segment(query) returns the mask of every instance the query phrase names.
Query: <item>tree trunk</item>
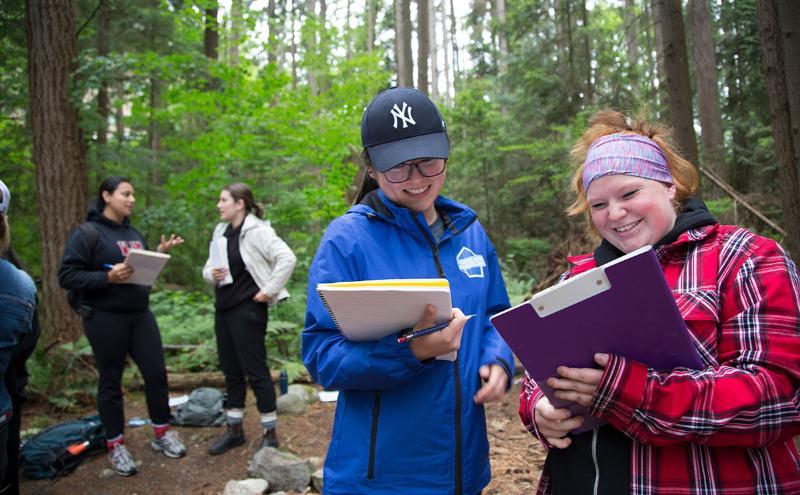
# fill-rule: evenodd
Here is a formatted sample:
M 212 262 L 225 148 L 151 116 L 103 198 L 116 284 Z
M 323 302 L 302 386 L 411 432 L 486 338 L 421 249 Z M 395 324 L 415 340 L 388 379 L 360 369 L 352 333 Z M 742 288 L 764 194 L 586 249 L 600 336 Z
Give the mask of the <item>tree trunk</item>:
M 291 63 L 292 87 L 296 88 L 298 83 L 297 62 L 297 49 L 296 32 L 297 10 L 297 4 L 295 0 L 288 0 L 291 4 L 291 19 L 290 23 L 291 43 L 290 53 Z
M 121 146 L 125 138 L 124 113 L 123 105 L 125 98 L 124 83 L 121 81 L 116 84 L 116 94 L 118 102 L 119 102 L 115 110 L 115 135 L 118 147 Z
M 28 66 L 32 135 L 32 159 L 35 165 L 37 191 L 39 210 L 39 231 L 41 243 L 42 289 L 40 300 L 43 336 L 43 342 L 48 344 L 60 340 L 73 341 L 82 334 L 79 319 L 69 306 L 63 291 L 58 285 L 57 274 L 69 229 L 80 222 L 85 212 L 87 195 L 87 178 L 77 111 L 70 103 L 69 90 L 71 79 L 71 65 L 77 54 L 74 5 L 71 0 L 26 0 L 26 21 L 28 48 Z
M 508 39 L 506 31 L 506 4 L 505 0 L 494 0 L 494 15 L 497 27 L 498 51 L 498 71 L 500 75 L 504 75 L 507 71 L 508 63 Z
M 589 32 L 589 21 L 588 12 L 586 6 L 586 0 L 582 0 L 580 3 L 582 30 L 581 36 L 583 47 L 583 61 L 581 62 L 585 68 L 585 76 L 584 97 L 585 105 L 592 105 L 594 101 L 594 90 L 592 64 L 591 38 Z
M 398 86 L 407 87 L 413 86 L 413 66 L 411 46 L 410 0 L 394 0 L 395 8 L 395 37 L 397 68 L 398 82 Z
M 438 59 L 439 55 L 437 29 L 437 15 L 436 0 L 429 0 L 428 4 L 429 8 L 429 35 L 431 47 L 430 53 L 431 95 L 434 100 L 437 100 L 439 96 L 439 68 Z
M 431 43 L 430 38 L 430 13 L 429 0 L 417 0 L 417 11 L 418 15 L 417 20 L 418 55 L 417 88 L 424 93 L 429 94 L 429 67 L 430 47 Z
M 315 25 L 312 31 L 301 35 L 305 49 L 307 59 L 310 60 L 316 53 L 318 49 L 317 38 L 317 28 Z M 306 64 L 307 80 L 311 93 L 314 97 L 319 94 L 319 90 L 317 77 L 316 68 L 313 64 Z M 316 0 L 306 0 L 306 15 L 308 20 L 314 20 L 317 18 L 316 11 Z
M 375 0 L 367 0 L 367 52 L 371 53 L 375 46 L 376 30 L 377 11 L 375 3 Z
M 644 0 L 642 7 L 642 21 L 641 25 L 644 27 L 645 43 L 645 48 L 647 56 L 647 64 L 645 65 L 643 73 L 647 81 L 647 101 L 652 101 L 656 108 L 662 107 L 659 88 L 664 85 L 656 86 L 656 82 L 662 83 L 666 78 L 663 69 L 663 61 L 660 57 L 653 59 L 654 45 L 658 45 L 658 35 L 653 24 L 648 2 L 650 0 Z
M 758 21 L 762 47 L 763 62 L 774 138 L 782 193 L 783 227 L 788 234 L 783 244 L 796 259 L 800 252 L 800 187 L 800 182 L 794 160 L 795 152 L 792 137 L 792 125 L 789 107 L 785 69 L 785 56 L 777 4 L 781 0 L 757 0 Z M 798 57 L 795 52 L 793 58 Z
M 784 58 L 784 66 L 786 77 L 787 92 L 794 150 L 794 160 L 798 175 L 800 175 L 800 3 L 796 0 L 777 0 L 778 15 L 781 25 L 781 36 L 785 53 L 794 54 L 794 56 Z
M 450 90 L 453 86 L 451 76 L 451 54 L 450 49 L 451 45 L 449 41 L 448 18 L 446 8 L 446 4 L 447 0 L 441 0 L 440 7 L 442 34 L 442 43 L 444 64 L 445 86 L 446 87 L 445 94 L 448 98 L 450 94 Z
M 655 30 L 659 35 L 661 43 L 657 45 L 657 50 L 664 61 L 670 116 L 676 143 L 680 149 L 683 156 L 693 164 L 698 164 L 698 156 L 696 138 L 693 123 L 692 96 L 689 78 L 689 73 L 683 20 L 680 0 L 652 0 Z
M 231 66 L 238 66 L 239 62 L 239 45 L 241 41 L 241 37 L 243 17 L 243 9 L 242 0 L 231 0 L 231 28 L 228 39 L 229 39 L 229 62 Z M 274 0 L 272 2 L 274 7 Z
M 205 8 L 204 48 L 204 53 L 207 58 L 217 60 L 218 56 L 219 34 L 217 17 L 218 13 L 218 7 Z
M 733 124 L 731 134 L 731 147 L 732 151 L 728 167 L 730 182 L 733 188 L 741 193 L 746 193 L 750 191 L 750 168 L 741 153 L 736 152 L 736 150 L 749 150 L 751 146 L 745 127 L 741 124 L 746 121 L 748 111 L 745 107 L 745 100 L 743 86 L 745 79 L 742 68 L 742 54 L 739 43 L 734 43 L 726 62 L 728 69 L 725 74 L 725 83 L 727 90 L 726 113 Z M 722 15 L 723 27 L 726 38 L 736 39 L 739 35 L 741 29 L 734 13 L 736 9 L 736 0 L 728 0 L 722 14 L 728 11 L 729 15 Z
M 452 55 L 453 77 L 453 98 L 455 98 L 456 90 L 456 86 L 458 86 L 460 79 L 460 67 L 459 54 L 458 41 L 456 33 L 457 29 L 457 25 L 453 0 L 450 0 L 450 9 L 449 13 L 450 17 L 450 41 L 452 45 Z
M 713 34 L 713 28 L 706 0 L 688 0 L 688 12 L 691 23 L 693 52 L 695 65 L 695 76 L 697 83 L 699 112 L 702 131 L 701 136 L 703 151 L 704 164 L 728 183 L 730 178 L 725 166 L 724 159 L 722 124 L 714 39 Z
M 100 121 L 97 133 L 97 143 L 101 145 L 107 144 L 108 138 L 108 128 L 110 101 L 108 82 L 104 76 L 100 83 L 97 99 L 97 110 L 100 117 Z M 109 42 L 108 38 L 109 22 L 109 7 L 107 2 L 103 1 L 99 6 L 97 29 L 97 45 L 98 55 L 104 58 L 109 56 Z

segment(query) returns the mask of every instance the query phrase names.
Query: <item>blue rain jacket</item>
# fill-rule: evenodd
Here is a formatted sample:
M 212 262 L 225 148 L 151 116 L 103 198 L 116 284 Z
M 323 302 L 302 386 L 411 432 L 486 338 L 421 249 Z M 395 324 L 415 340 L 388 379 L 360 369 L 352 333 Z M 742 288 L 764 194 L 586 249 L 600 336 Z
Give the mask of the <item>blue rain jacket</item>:
M 423 215 L 395 205 L 378 189 L 329 225 L 310 268 L 306 318 L 302 344 L 303 362 L 314 379 L 324 387 L 340 390 L 331 440 L 324 467 L 324 494 L 456 494 L 475 495 L 490 481 L 489 451 L 483 406 L 474 404 L 473 397 L 480 387 L 479 366 L 497 363 L 505 368 L 512 383 L 513 354 L 489 321 L 490 315 L 510 307 L 496 253 L 474 211 L 464 205 L 440 196 L 435 204 L 447 227 L 439 244 L 435 243 Z M 450 284 L 453 307 L 458 307 L 466 314 L 476 314 L 465 326 L 456 362 L 431 359 L 420 363 L 406 344 L 397 344 L 396 333 L 376 342 L 349 342 L 338 331 L 315 289 L 318 283 L 373 279 L 446 277 Z

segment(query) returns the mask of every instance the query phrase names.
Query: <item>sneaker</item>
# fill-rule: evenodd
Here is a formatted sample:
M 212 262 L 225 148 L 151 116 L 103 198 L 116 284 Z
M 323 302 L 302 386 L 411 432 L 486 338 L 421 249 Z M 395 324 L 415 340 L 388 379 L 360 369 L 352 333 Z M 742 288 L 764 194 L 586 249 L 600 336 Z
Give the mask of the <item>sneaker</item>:
M 112 449 L 109 455 L 110 462 L 115 473 L 121 476 L 130 476 L 137 473 L 137 466 L 132 456 L 124 445 L 118 445 Z
M 151 442 L 151 446 L 153 450 L 163 452 L 167 457 L 174 458 L 180 458 L 186 455 L 186 449 L 176 430 L 169 430 L 160 438 L 154 438 Z

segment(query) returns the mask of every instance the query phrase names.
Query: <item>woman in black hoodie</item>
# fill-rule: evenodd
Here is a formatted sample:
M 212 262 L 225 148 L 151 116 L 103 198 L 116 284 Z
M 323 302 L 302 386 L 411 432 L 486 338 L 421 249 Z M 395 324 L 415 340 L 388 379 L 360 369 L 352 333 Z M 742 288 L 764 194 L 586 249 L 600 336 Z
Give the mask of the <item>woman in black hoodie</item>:
M 167 376 L 160 333 L 155 318 L 148 308 L 150 287 L 124 283 L 133 270 L 123 262 L 130 249 L 148 249 L 143 236 L 131 226 L 130 219 L 135 201 L 132 183 L 124 177 L 108 177 L 100 186 L 96 203 L 90 210 L 85 223 L 72 231 L 67 241 L 59 273 L 60 285 L 78 297 L 78 310 L 82 317 L 86 336 L 93 350 L 99 373 L 97 400 L 98 410 L 106 432 L 111 464 L 117 475 L 129 476 L 137 472 L 136 464 L 124 444 L 124 416 L 121 380 L 128 353 L 137 364 L 144 380 L 146 401 L 154 432 L 151 448 L 173 458 L 185 456 L 186 449 L 176 432 L 169 429 L 169 416 Z M 167 240 L 163 235 L 156 251 L 165 252 L 184 241 L 172 234 Z

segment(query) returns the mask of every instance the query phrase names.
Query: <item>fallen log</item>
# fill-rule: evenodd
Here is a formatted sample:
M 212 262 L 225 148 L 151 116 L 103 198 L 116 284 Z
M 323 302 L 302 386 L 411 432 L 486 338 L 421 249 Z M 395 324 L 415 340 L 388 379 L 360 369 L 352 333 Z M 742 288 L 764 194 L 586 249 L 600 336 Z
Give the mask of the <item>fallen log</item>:
M 169 390 L 191 390 L 201 387 L 207 387 L 224 388 L 224 377 L 222 372 L 212 372 L 170 373 L 168 374 Z M 144 383 L 140 375 L 137 374 L 123 380 L 123 386 L 129 390 L 140 390 L 144 388 Z M 303 383 L 308 384 L 313 382 L 306 371 L 292 381 L 294 383 Z M 277 384 L 279 380 L 279 370 L 272 370 L 271 375 L 273 382 Z

